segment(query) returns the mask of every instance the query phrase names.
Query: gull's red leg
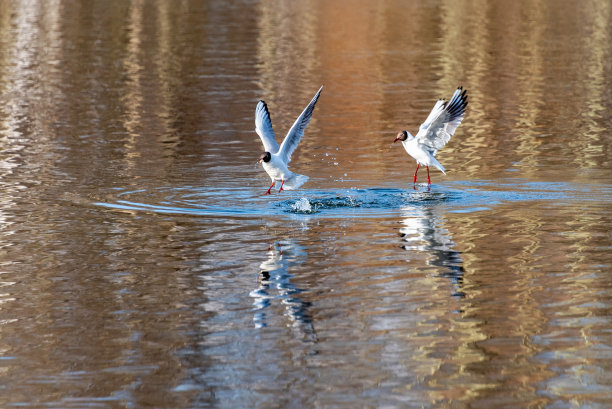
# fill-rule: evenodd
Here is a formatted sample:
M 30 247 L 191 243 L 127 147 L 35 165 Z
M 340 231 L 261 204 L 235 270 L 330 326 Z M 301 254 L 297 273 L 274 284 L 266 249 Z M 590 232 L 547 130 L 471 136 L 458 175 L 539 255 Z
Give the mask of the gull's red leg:
M 271 194 L 271 188 L 274 186 L 275 182 L 274 180 L 271 185 L 267 191 L 264 195 L 269 194 Z
M 418 162 L 417 165 L 414 176 L 414 181 L 412 182 L 416 184 L 417 180 L 417 173 L 419 169 L 420 164 Z
M 428 185 L 432 184 L 431 183 L 429 173 L 429 168 L 427 165 L 427 171 Z
M 283 191 L 283 188 L 284 180 L 282 180 L 281 185 L 279 191 L 279 192 Z

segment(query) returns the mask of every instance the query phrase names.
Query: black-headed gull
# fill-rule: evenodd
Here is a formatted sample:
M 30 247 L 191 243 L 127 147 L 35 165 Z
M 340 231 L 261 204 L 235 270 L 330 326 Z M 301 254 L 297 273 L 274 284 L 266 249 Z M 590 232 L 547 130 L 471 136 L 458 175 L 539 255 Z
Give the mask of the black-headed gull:
M 296 120 L 280 146 L 277 144 L 268 109 L 266 104 L 262 99 L 258 102 L 255 113 L 255 119 L 256 131 L 263 143 L 265 152 L 261 156 L 258 162 L 262 164 L 264 169 L 273 181 L 266 194 L 270 194 L 270 191 L 277 181 L 281 182 L 279 192 L 283 190 L 283 187 L 288 190 L 297 189 L 308 181 L 308 176 L 297 174 L 289 171 L 288 166 L 292 154 L 297 147 L 311 118 L 316 103 L 321 93 L 323 86 L 321 87 L 305 109 Z
M 451 98 L 448 102 L 442 99 L 438 100 L 424 123 L 422 123 L 416 136 L 411 135 L 408 131 L 404 130 L 398 133 L 393 143 L 401 141 L 407 153 L 417 161 L 417 167 L 414 176 L 414 183 L 416 184 L 419 166 L 423 165 L 427 167 L 428 184 L 431 184 L 429 173 L 429 166 L 433 165 L 445 174 L 445 170 L 435 157 L 436 153 L 440 149 L 448 142 L 463 119 L 468 102 L 467 90 L 463 90 L 463 87 L 458 87 Z

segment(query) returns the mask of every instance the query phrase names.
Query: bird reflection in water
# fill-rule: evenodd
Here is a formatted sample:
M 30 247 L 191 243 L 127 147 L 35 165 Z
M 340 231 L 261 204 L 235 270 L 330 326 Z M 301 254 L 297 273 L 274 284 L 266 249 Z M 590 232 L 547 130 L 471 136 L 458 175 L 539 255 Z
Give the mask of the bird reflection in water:
M 310 303 L 303 300 L 298 296 L 304 291 L 297 287 L 291 282 L 292 276 L 289 272 L 289 268 L 303 263 L 306 257 L 306 253 L 302 247 L 290 240 L 285 240 L 271 244 L 268 250 L 268 260 L 261 263 L 257 289 L 251 291 L 250 295 L 253 299 L 254 311 L 253 320 L 256 328 L 262 328 L 268 325 L 267 313 L 271 303 L 277 300 L 285 306 L 285 314 L 291 321 L 291 326 L 294 330 L 298 331 L 305 341 L 316 342 L 316 335 L 308 310 Z
M 411 206 L 402 208 L 403 216 L 402 222 L 404 226 L 400 228 L 400 235 L 406 243 L 400 247 L 408 250 L 425 252 L 429 257 L 426 265 L 438 267 L 439 276 L 449 278 L 453 284 L 453 296 L 460 297 L 466 296 L 462 290 L 464 271 L 461 253 L 453 249 L 454 243 L 448 230 L 441 227 L 443 218 L 438 215 L 435 207 L 415 207 Z

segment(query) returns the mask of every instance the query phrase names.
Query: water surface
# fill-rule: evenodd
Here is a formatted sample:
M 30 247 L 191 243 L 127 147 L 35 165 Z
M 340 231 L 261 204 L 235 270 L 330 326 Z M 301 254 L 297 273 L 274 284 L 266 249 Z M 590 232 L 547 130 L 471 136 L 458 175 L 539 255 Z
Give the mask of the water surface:
M 611 139 L 612 117 L 612 7 L 608 1 L 477 2 L 317 1 L 306 2 L 0 1 L 0 406 L 35 408 L 414 408 L 606 408 L 612 401 L 611 357 L 612 185 Z M 438 156 L 448 175 L 431 170 L 432 186 L 411 183 L 415 165 L 399 146 L 388 147 L 399 129 L 415 131 L 439 97 L 449 97 L 459 84 L 469 90 L 470 103 L 464 122 Z M 311 179 L 299 190 L 264 195 L 270 180 L 255 163 L 262 148 L 254 130 L 254 109 L 259 98 L 267 101 L 277 135 L 282 137 L 321 84 L 324 91 L 291 166 Z

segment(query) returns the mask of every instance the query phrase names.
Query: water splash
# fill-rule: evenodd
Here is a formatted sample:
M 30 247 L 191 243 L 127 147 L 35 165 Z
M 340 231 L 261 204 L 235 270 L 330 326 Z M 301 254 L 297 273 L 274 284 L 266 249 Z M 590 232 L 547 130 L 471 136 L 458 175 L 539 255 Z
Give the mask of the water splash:
M 560 204 L 579 199 L 582 204 L 595 196 L 601 200 L 602 196 L 610 197 L 610 190 L 592 186 L 579 186 L 563 183 L 528 182 L 519 180 L 493 181 L 450 182 L 432 187 L 417 185 L 416 189 L 374 188 L 361 189 L 357 188 L 329 190 L 302 190 L 298 192 L 264 196 L 252 190 L 242 188 L 186 187 L 163 187 L 150 189 L 116 190 L 110 192 L 106 201 L 92 204 L 117 210 L 200 216 L 239 217 L 254 217 L 292 215 L 316 215 L 320 217 L 382 217 L 397 213 L 406 206 L 420 208 L 444 206 L 448 212 L 473 212 L 490 210 L 505 203 L 539 200 L 552 204 Z M 599 193 L 594 195 L 593 189 Z
M 307 214 L 316 212 L 316 208 L 314 211 L 310 202 L 307 197 L 303 197 L 294 203 L 290 205 L 294 212 L 301 213 L 305 213 Z

